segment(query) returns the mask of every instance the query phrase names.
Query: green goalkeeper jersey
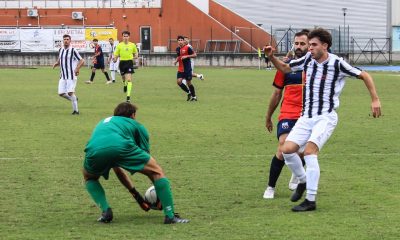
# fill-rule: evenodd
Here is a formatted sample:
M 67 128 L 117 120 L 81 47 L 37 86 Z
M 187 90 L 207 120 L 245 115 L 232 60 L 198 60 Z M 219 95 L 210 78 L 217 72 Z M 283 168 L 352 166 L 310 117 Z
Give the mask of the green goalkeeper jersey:
M 99 149 L 109 148 L 124 149 L 129 149 L 137 147 L 148 153 L 150 152 L 149 136 L 148 132 L 144 126 L 135 120 L 130 118 L 117 116 L 113 116 L 104 119 L 99 122 L 95 128 L 93 132 L 91 137 L 86 145 L 85 152 L 95 151 Z

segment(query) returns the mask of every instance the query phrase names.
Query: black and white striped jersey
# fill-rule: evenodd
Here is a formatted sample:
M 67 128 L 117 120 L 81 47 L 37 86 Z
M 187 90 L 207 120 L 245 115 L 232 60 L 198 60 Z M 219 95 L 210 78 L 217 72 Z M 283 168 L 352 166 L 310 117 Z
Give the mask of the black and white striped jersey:
M 60 74 L 60 79 L 67 80 L 72 80 L 76 79 L 74 72 L 79 62 L 82 58 L 76 49 L 75 49 L 71 47 L 67 48 L 60 48 L 59 53 Z
M 362 74 L 360 70 L 350 65 L 341 58 L 333 54 L 329 54 L 328 59 L 322 63 L 318 63 L 312 56 L 309 51 L 306 55 L 299 59 L 293 60 L 288 64 L 293 71 L 303 70 L 305 75 L 305 83 L 303 91 L 303 105 L 302 116 L 311 117 L 324 114 L 329 113 L 339 107 L 339 97 L 345 84 L 345 77 L 350 76 L 356 77 Z
M 114 58 L 114 53 L 116 49 L 117 45 L 117 44 L 114 43 L 112 46 L 110 43 L 111 48 L 110 46 L 110 51 L 109 56 L 111 56 L 111 58 Z

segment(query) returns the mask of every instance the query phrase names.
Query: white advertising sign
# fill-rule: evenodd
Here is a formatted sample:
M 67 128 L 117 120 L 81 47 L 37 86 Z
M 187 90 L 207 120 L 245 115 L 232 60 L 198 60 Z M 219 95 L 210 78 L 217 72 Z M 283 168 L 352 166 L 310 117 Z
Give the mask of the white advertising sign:
M 29 42 L 36 41 L 44 42 L 47 41 L 53 41 L 53 29 L 20 29 L 20 41 L 31 41 Z
M 0 29 L 0 41 L 19 41 L 19 30 L 17 29 Z
M 54 51 L 53 43 L 52 39 L 51 41 L 21 41 L 21 52 L 50 52 Z
M 0 50 L 20 50 L 20 41 L 0 41 Z
M 80 41 L 85 40 L 85 29 L 54 29 L 54 40 L 62 40 L 64 35 L 66 34 L 71 36 L 71 41 Z

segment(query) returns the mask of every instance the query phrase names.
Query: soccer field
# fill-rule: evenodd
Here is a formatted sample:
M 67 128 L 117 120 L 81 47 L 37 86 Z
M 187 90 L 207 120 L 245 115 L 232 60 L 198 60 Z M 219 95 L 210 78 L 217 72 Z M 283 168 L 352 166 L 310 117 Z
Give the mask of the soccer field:
M 260 71 L 252 69 L 199 68 L 195 70 L 205 74 L 206 81 L 193 80 L 199 102 L 186 102 L 186 96 L 176 84 L 176 68 L 152 68 L 138 68 L 133 85 L 133 102 L 139 106 L 137 120 L 145 125 L 150 133 L 151 153 L 161 165 L 171 182 L 177 212 L 192 221 L 188 224 L 176 225 L 163 225 L 163 213 L 158 211 L 143 212 L 112 173 L 108 181 L 101 180 L 114 214 L 114 221 L 107 225 L 95 222 L 101 211 L 95 206 L 84 187 L 81 171 L 85 144 L 98 121 L 112 114 L 114 107 L 125 99 L 120 78 L 116 84 L 106 85 L 104 75 L 97 71 L 94 85 L 87 85 L 83 83 L 90 78 L 89 69 L 82 69 L 77 88 L 80 116 L 71 115 L 71 104 L 57 95 L 58 71 L 49 68 L 29 69 L 0 69 L 0 239 L 399 239 L 400 207 L 399 174 L 400 164 L 399 111 L 400 93 L 400 75 L 392 73 L 372 73 L 382 102 L 383 118 L 373 119 L 370 115 L 370 97 L 362 81 L 348 78 L 339 109 L 339 123 L 333 135 L 321 152 L 319 159 L 321 174 L 316 212 L 294 213 L 290 210 L 295 204 L 289 201 L 290 193 L 287 186 L 290 175 L 289 170 L 285 167 L 278 182 L 274 200 L 266 200 L 261 198 L 266 186 L 270 161 L 276 150 L 277 143 L 276 134 L 268 134 L 265 129 L 265 114 L 272 87 L 273 71 Z M 131 177 L 142 194 L 152 184 L 140 173 Z

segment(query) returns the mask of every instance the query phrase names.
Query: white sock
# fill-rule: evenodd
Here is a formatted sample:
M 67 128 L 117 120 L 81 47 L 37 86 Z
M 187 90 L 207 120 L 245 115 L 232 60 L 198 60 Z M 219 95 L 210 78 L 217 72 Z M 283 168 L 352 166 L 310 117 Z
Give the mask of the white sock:
M 78 108 L 78 104 L 76 95 L 74 93 L 71 97 L 72 107 L 73 107 L 73 111 L 79 112 Z
M 306 181 L 306 173 L 301 160 L 298 154 L 296 153 L 287 154 L 283 153 L 283 156 L 285 160 L 286 165 L 290 168 L 293 174 L 298 178 L 300 183 L 305 183 Z
M 71 101 L 71 97 L 67 94 L 64 94 L 59 96 L 62 97 L 70 101 Z
M 306 199 L 310 201 L 315 201 L 316 195 L 317 193 L 320 174 L 320 170 L 317 155 L 308 155 L 303 157 L 306 163 L 307 168 L 306 170 L 307 186 L 307 190 Z
M 112 81 L 115 81 L 115 71 L 111 71 L 111 77 Z

